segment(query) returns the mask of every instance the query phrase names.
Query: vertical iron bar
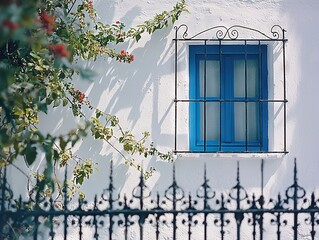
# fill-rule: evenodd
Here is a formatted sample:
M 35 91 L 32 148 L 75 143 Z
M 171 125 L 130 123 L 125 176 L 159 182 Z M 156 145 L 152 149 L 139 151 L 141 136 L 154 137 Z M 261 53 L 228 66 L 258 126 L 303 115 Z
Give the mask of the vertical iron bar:
M 125 240 L 128 240 L 128 221 L 127 223 L 128 219 L 127 215 L 125 215 L 125 216 Z
M 285 38 L 285 34 L 286 30 L 284 29 L 282 30 L 283 34 L 283 73 L 284 95 L 284 150 L 285 154 L 287 152 L 286 141 L 286 130 L 287 126 L 286 125 L 287 112 L 286 101 L 287 103 L 286 94 L 286 71 L 285 54 L 285 45 L 286 43 Z
M 253 236 L 253 240 L 256 240 L 256 215 L 257 214 L 253 213 L 253 230 L 252 234 Z
M 80 215 L 79 218 L 79 239 L 82 240 L 83 234 L 82 219 L 82 215 Z M 79 208 L 82 212 L 82 200 L 80 199 L 78 200 Z
M 110 167 L 109 186 L 109 200 L 108 198 L 109 205 L 109 209 L 111 213 L 109 215 L 110 226 L 109 227 L 109 240 L 112 240 L 113 228 L 113 215 L 111 214 L 113 209 L 113 188 L 114 190 L 113 181 L 113 163 L 112 159 L 110 163 Z
M 204 185 L 205 183 L 204 188 L 204 209 L 205 211 L 208 207 L 208 202 L 207 204 L 208 199 L 207 184 L 206 185 L 207 181 L 206 168 L 206 163 L 204 166 Z M 207 215 L 208 214 L 204 213 L 204 240 L 207 240 Z
M 140 181 L 140 209 L 139 209 L 142 213 L 143 211 L 144 204 L 143 202 L 144 194 L 143 190 L 144 186 L 143 169 L 143 166 L 141 170 Z M 140 240 L 143 240 L 143 228 L 144 222 L 145 218 L 144 220 L 144 215 L 140 214 L 139 216 L 139 220 Z
M 53 227 L 54 223 L 53 219 L 54 207 L 52 196 L 51 195 L 49 202 L 50 200 L 50 210 L 51 214 L 49 215 L 50 229 L 49 236 L 51 236 L 51 240 L 55 239 L 54 238 L 55 233 L 54 232 Z
M 316 231 L 315 230 L 315 226 L 316 222 L 315 213 L 313 212 L 310 213 L 311 221 L 311 230 L 310 235 L 311 233 L 311 239 L 314 240 L 315 240 Z M 311 202 L 310 206 L 312 206 L 312 208 L 316 208 L 316 201 L 314 191 L 311 195 Z
M 191 230 L 191 226 L 192 216 L 189 212 L 188 214 L 188 240 L 191 240 L 192 231 Z M 191 201 L 192 203 L 191 197 L 191 193 L 189 193 L 189 209 L 192 209 L 192 205 Z
M 220 80 L 220 95 L 219 97 L 221 101 L 222 96 L 222 85 L 223 81 L 222 76 L 222 55 L 221 44 L 221 40 L 219 40 L 219 64 Z M 222 143 L 222 102 L 220 101 L 219 103 L 220 107 L 220 124 L 219 129 L 220 133 L 219 140 L 219 151 L 221 151 Z
M 261 162 L 261 195 L 259 199 L 260 209 L 261 210 L 260 213 L 259 228 L 260 226 L 260 239 L 262 240 L 263 238 L 263 230 L 264 232 L 263 225 L 263 221 L 264 205 L 264 159 L 262 159 Z
M 208 214 L 204 213 L 204 240 L 207 240 L 207 215 Z
M 158 214 L 156 214 L 156 240 L 160 239 L 159 238 L 159 232 L 160 234 L 159 227 L 160 215 Z M 160 196 L 158 192 L 157 193 L 157 208 L 160 208 Z
M 204 152 L 206 152 L 206 148 L 207 134 L 207 114 L 206 110 L 207 105 L 206 100 L 207 95 L 206 91 L 207 85 L 207 71 L 206 73 L 207 67 L 207 40 L 205 40 L 205 51 L 204 68 L 204 114 L 203 119 L 204 117 Z
M 176 240 L 176 232 L 177 228 L 176 219 L 176 193 L 177 195 L 176 191 L 176 187 L 175 170 L 175 163 L 173 166 L 173 240 Z
M 260 151 L 262 151 L 263 147 L 263 120 L 262 122 L 263 116 L 263 106 L 265 103 L 263 102 L 262 104 L 260 100 L 263 99 L 263 91 L 262 84 L 263 86 L 262 77 L 262 67 L 261 48 L 261 42 L 259 39 L 259 51 L 258 61 L 259 67 L 258 66 L 259 84 L 259 129 L 258 127 L 259 135 L 260 147 Z M 268 101 L 267 104 L 267 109 L 268 107 Z
M 109 222 L 110 226 L 109 224 L 109 230 L 108 228 L 109 232 L 109 240 L 112 240 L 113 230 L 113 216 L 112 211 L 113 213 L 112 208 L 109 209 L 111 213 L 109 215 Z
M 252 234 L 253 236 L 253 240 L 256 240 L 256 224 L 257 220 L 256 218 L 257 214 L 256 213 L 252 213 L 253 221 L 252 219 L 253 230 Z M 253 193 L 253 197 L 252 206 L 254 206 L 255 208 L 256 204 L 255 195 Z
M 247 98 L 247 42 L 245 39 L 245 150 L 247 153 L 248 149 L 248 118 L 247 103 L 248 105 Z
M 240 183 L 239 162 L 237 162 L 237 188 L 236 205 L 237 211 L 240 211 Z M 237 213 L 239 212 L 235 213 L 235 216 L 237 228 L 237 240 L 240 240 L 240 234 L 242 218 L 240 214 L 241 213 Z
M 177 37 L 178 27 L 175 32 L 175 40 L 174 38 L 175 44 L 175 96 L 174 100 L 175 104 L 175 136 L 174 147 L 175 153 L 177 150 L 177 116 L 178 112 L 177 105 L 177 99 L 178 95 L 177 86 L 178 79 L 177 72 L 177 46 L 178 48 L 177 41 Z
M 225 231 L 224 230 L 225 222 L 224 218 L 224 214 L 222 211 L 220 214 L 220 218 L 221 224 L 220 226 L 221 240 L 224 240 Z M 221 197 L 221 208 L 219 209 L 224 210 L 225 208 L 224 196 L 222 192 Z
M 99 239 L 98 228 L 98 222 L 96 216 L 98 215 L 94 214 L 93 213 L 94 217 L 93 221 L 94 227 L 94 238 L 97 240 Z M 94 200 L 94 211 L 98 210 L 97 205 L 97 195 L 95 195 Z
M 67 230 L 68 226 L 67 221 L 68 216 L 67 211 L 68 211 L 67 206 L 68 202 L 67 201 L 67 167 L 66 165 L 65 170 L 64 183 L 63 187 L 64 203 L 64 240 L 67 240 Z
M 281 212 L 277 213 L 277 219 L 276 217 L 277 227 L 277 233 L 276 231 L 277 236 L 277 240 L 280 240 L 281 238 L 281 233 L 280 229 L 281 225 L 280 220 L 281 222 L 281 213 L 279 213 Z
M 294 224 L 293 228 L 294 232 L 294 240 L 297 240 L 298 238 L 298 214 L 297 210 L 298 210 L 297 206 L 298 200 L 298 183 L 297 172 L 296 157 L 294 160 L 294 193 L 293 197 L 294 213 Z

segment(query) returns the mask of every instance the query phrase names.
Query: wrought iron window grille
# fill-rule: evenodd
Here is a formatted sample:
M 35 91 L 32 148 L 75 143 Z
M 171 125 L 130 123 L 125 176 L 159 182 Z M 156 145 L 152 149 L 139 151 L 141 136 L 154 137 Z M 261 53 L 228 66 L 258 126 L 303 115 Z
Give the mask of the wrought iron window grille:
M 174 64 L 175 70 L 175 95 L 174 99 L 175 115 L 175 134 L 174 153 L 190 153 L 194 152 L 198 153 L 265 153 L 284 154 L 288 153 L 287 148 L 287 110 L 286 83 L 286 42 L 288 41 L 285 35 L 286 30 L 278 25 L 274 25 L 270 30 L 270 34 L 248 27 L 237 25 L 232 26 L 228 28 L 224 26 L 215 26 L 195 34 L 189 37 L 188 26 L 184 24 L 175 27 L 175 38 L 173 39 L 175 48 Z M 245 100 L 227 99 L 220 97 L 216 100 L 209 99 L 206 95 L 207 87 L 207 82 L 206 69 L 208 52 L 206 46 L 215 45 L 220 49 L 224 46 L 236 44 L 241 45 L 246 49 L 242 54 L 245 56 Z M 275 91 L 279 91 L 281 96 L 275 98 L 270 96 L 265 99 L 260 98 L 256 100 L 250 100 L 247 96 L 247 46 L 254 44 L 261 49 L 262 45 L 272 46 L 279 45 L 282 57 L 281 62 L 281 66 L 282 70 L 280 78 L 282 78 L 282 87 Z M 275 129 L 281 134 L 279 147 L 273 143 L 276 134 L 271 134 L 272 145 L 265 149 L 260 145 L 259 149 L 250 150 L 249 141 L 247 136 L 248 128 L 248 124 L 247 103 L 257 102 L 261 106 L 267 103 L 267 108 L 276 104 L 280 104 L 281 112 L 283 120 L 283 124 L 282 129 Z M 204 61 L 204 95 L 202 99 L 180 97 L 179 86 L 180 80 L 187 84 L 187 79 L 179 78 L 179 55 L 180 45 L 185 47 L 191 44 L 205 46 Z M 245 104 L 245 138 L 243 146 L 244 149 L 239 151 L 225 150 L 225 146 L 222 140 L 222 119 L 221 115 L 223 104 L 228 103 L 233 103 L 242 102 Z M 183 104 L 203 104 L 203 114 L 202 119 L 203 131 L 202 150 L 187 149 L 179 147 L 179 124 L 178 120 L 181 115 L 179 107 Z M 217 150 L 211 150 L 208 145 L 207 128 L 207 104 L 213 102 L 219 103 L 219 112 L 220 116 L 219 121 L 219 137 Z M 268 119 L 268 126 L 271 126 L 270 132 L 274 130 L 272 120 Z M 221 64 L 223 54 L 221 49 L 218 54 L 220 63 Z M 268 86 L 273 83 L 274 79 L 268 78 Z M 259 110 L 259 119 L 261 119 L 262 111 Z M 262 130 L 259 129 L 259 134 L 262 134 Z M 222 73 L 220 70 L 220 80 Z M 185 57 L 185 51 L 182 57 Z M 268 63 L 273 64 L 269 60 Z M 259 138 L 259 142 L 263 141 Z
M 14 199 L 14 195 L 7 181 L 5 168 L 0 169 L 0 239 L 80 239 L 131 239 L 133 230 L 136 234 L 134 239 L 205 239 L 242 239 L 245 234 L 252 239 L 288 239 L 299 240 L 302 233 L 312 240 L 318 239 L 319 215 L 319 200 L 314 192 L 307 194 L 306 190 L 298 184 L 296 161 L 295 162 L 293 184 L 275 198 L 268 199 L 264 195 L 264 161 L 261 162 L 261 186 L 259 192 L 250 193 L 241 185 L 239 163 L 237 167 L 236 185 L 226 192 L 219 193 L 212 188 L 206 174 L 206 165 L 204 168 L 203 183 L 194 194 L 186 194 L 184 189 L 177 183 L 174 166 L 172 183 L 162 195 L 151 193 L 141 174 L 139 183 L 130 195 L 116 195 L 111 162 L 109 184 L 99 197 L 95 196 L 93 203 L 79 200 L 72 208 L 67 196 L 66 171 L 64 185 L 64 199 L 63 207 L 57 207 L 52 197 L 45 197 L 37 192 L 28 199 L 22 201 L 22 198 Z

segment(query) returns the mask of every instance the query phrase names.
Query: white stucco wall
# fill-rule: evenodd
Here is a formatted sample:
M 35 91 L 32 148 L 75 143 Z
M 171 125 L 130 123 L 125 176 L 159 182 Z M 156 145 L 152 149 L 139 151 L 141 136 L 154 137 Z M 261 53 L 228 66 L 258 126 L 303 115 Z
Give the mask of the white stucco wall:
M 297 157 L 300 180 L 305 187 L 312 189 L 318 185 L 316 178 L 316 139 L 319 132 L 317 125 L 319 115 L 315 102 L 316 91 L 319 84 L 316 78 L 317 55 L 319 34 L 316 30 L 316 23 L 318 19 L 319 2 L 315 0 L 300 1 L 294 0 L 260 1 L 256 0 L 244 1 L 237 0 L 225 1 L 209 0 L 211 1 L 187 1 L 190 14 L 184 13 L 176 24 L 188 24 L 190 36 L 212 26 L 221 25 L 230 26 L 238 24 L 258 29 L 269 34 L 272 26 L 278 24 L 287 30 L 286 36 L 288 40 L 286 48 L 287 98 L 287 149 L 290 153 L 286 155 L 192 155 L 177 155 L 176 166 L 178 179 L 182 185 L 187 184 L 191 178 L 193 183 L 187 187 L 192 188 L 200 184 L 204 163 L 206 163 L 213 186 L 223 189 L 233 185 L 236 162 L 240 160 L 243 184 L 248 187 L 259 187 L 259 176 L 260 158 L 265 159 L 266 177 L 265 187 L 274 194 L 292 180 L 293 158 Z M 119 116 L 124 127 L 131 129 L 137 135 L 146 130 L 151 132 L 151 138 L 162 151 L 171 151 L 174 146 L 174 48 L 173 43 L 174 31 L 171 27 L 150 36 L 145 35 L 139 43 L 126 43 L 118 47 L 133 53 L 136 59 L 132 64 L 122 64 L 103 59 L 88 65 L 99 72 L 99 76 L 94 83 L 77 82 L 76 85 L 87 94 L 93 104 L 105 111 Z M 108 22 L 123 21 L 129 26 L 133 26 L 166 9 L 170 9 L 173 3 L 169 1 L 99 1 L 93 2 L 99 11 L 100 19 Z M 110 152 L 106 145 L 94 141 L 81 145 L 77 154 L 95 158 L 99 161 L 108 161 Z M 186 95 L 188 94 L 187 48 L 183 47 L 179 53 L 179 91 Z M 170 177 L 171 164 L 159 162 L 143 163 L 155 165 L 158 170 L 154 177 L 149 180 L 149 185 L 159 187 L 167 181 L 167 173 Z M 119 160 L 115 166 L 120 170 L 117 174 L 123 188 L 128 187 L 136 182 Z M 281 56 L 269 56 L 271 62 L 273 57 L 273 75 L 280 75 L 281 69 L 276 69 L 276 58 Z M 63 132 L 69 126 L 64 120 L 57 128 L 52 129 L 56 132 Z M 188 115 L 179 112 L 179 121 L 187 121 Z M 188 144 L 187 133 L 185 128 L 185 138 L 178 136 L 182 143 Z M 43 124 L 56 127 L 55 121 Z M 273 90 L 276 94 L 277 89 L 276 85 Z
M 223 191 L 235 185 L 237 160 L 240 164 L 242 185 L 249 190 L 259 191 L 260 183 L 260 160 L 265 159 L 265 193 L 273 196 L 292 183 L 293 158 L 297 158 L 300 184 L 308 190 L 318 189 L 319 183 L 318 173 L 319 163 L 317 159 L 319 110 L 316 97 L 319 86 L 317 70 L 319 65 L 319 33 L 318 29 L 319 15 L 319 0 L 314 0 L 187 0 L 189 14 L 184 13 L 176 24 L 188 24 L 190 35 L 216 25 L 224 25 L 228 27 L 238 24 L 258 29 L 268 34 L 273 25 L 278 24 L 287 30 L 286 35 L 288 39 L 286 54 L 287 84 L 287 147 L 289 153 L 285 155 L 265 155 L 198 154 L 178 155 L 176 161 L 177 182 L 187 191 L 195 191 L 203 182 L 203 168 L 206 163 L 208 177 L 213 188 Z M 130 64 L 122 64 L 102 58 L 95 63 L 88 63 L 88 66 L 100 73 L 93 83 L 76 81 L 76 86 L 88 96 L 92 104 L 109 113 L 118 115 L 124 128 L 131 129 L 137 136 L 144 131 L 150 131 L 152 140 L 161 151 L 171 151 L 174 147 L 174 48 L 173 43 L 174 31 L 172 26 L 149 36 L 145 34 L 139 43 L 129 42 L 117 47 L 119 50 L 124 49 L 135 55 L 135 61 Z M 75 154 L 98 162 L 99 170 L 83 188 L 89 198 L 106 187 L 110 159 L 115 160 L 115 184 L 121 192 L 129 192 L 137 185 L 138 173 L 129 169 L 117 155 L 113 153 L 108 145 L 88 138 L 78 148 Z M 162 11 L 170 9 L 175 1 L 165 0 L 142 0 L 138 1 L 124 0 L 96 0 L 94 4 L 102 21 L 110 22 L 123 21 L 129 26 L 134 26 Z M 145 166 L 156 166 L 157 172 L 147 182 L 149 188 L 163 192 L 171 183 L 172 165 L 164 162 L 158 162 L 154 159 L 150 162 L 144 162 Z M 43 116 L 41 126 L 48 131 L 56 134 L 64 132 L 73 126 L 72 113 L 55 109 L 53 117 Z M 186 65 L 179 68 L 179 85 L 188 95 L 188 69 Z M 187 61 L 187 48 L 179 53 L 179 62 Z M 187 132 L 179 137 L 188 145 Z M 187 124 L 187 113 L 178 120 Z

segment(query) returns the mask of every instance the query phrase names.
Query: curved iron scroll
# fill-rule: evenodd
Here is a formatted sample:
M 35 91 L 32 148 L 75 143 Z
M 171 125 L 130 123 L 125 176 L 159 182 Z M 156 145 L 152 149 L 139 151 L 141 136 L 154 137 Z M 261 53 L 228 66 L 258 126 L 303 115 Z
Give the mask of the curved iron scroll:
M 188 35 L 188 27 L 185 23 L 179 26 L 175 26 L 175 32 L 176 30 L 175 38 L 181 40 L 194 40 L 198 39 L 206 33 L 212 32 L 212 37 L 206 40 L 214 40 L 212 39 L 221 40 L 227 40 L 225 39 L 233 40 L 237 40 L 241 39 L 240 36 L 240 30 L 248 31 L 252 33 L 256 33 L 264 40 L 286 40 L 284 34 L 286 30 L 281 27 L 280 25 L 276 25 L 272 26 L 270 30 L 270 34 L 267 34 L 256 29 L 249 27 L 238 25 L 234 25 L 230 27 L 222 26 L 216 26 L 209 28 L 197 33 L 189 38 Z M 183 28 L 184 30 L 181 35 L 181 38 L 179 38 L 179 31 L 182 31 Z

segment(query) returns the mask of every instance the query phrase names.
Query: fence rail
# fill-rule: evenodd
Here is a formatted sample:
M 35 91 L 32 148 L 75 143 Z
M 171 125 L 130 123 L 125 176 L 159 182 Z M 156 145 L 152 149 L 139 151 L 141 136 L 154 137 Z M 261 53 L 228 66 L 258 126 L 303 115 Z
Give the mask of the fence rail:
M 109 185 L 100 196 L 95 196 L 94 202 L 79 201 L 75 203 L 69 202 L 64 187 L 64 203 L 60 206 L 56 204 L 52 198 L 42 197 L 38 194 L 24 202 L 21 197 L 15 200 L 7 181 L 5 168 L 1 169 L 0 218 L 0 239 L 157 239 L 255 239 L 295 239 L 319 239 L 317 231 L 319 220 L 319 200 L 312 191 L 309 196 L 304 189 L 298 183 L 296 161 L 295 163 L 293 184 L 287 188 L 284 194 L 280 194 L 275 198 L 266 200 L 263 194 L 263 160 L 261 166 L 261 186 L 260 193 L 248 193 L 240 183 L 240 171 L 238 163 L 236 185 L 227 192 L 218 194 L 210 186 L 206 174 L 206 166 L 203 175 L 204 181 L 195 194 L 187 194 L 177 183 L 175 176 L 175 167 L 173 167 L 173 182 L 161 196 L 158 192 L 155 196 L 146 185 L 141 174 L 138 186 L 134 189 L 131 196 L 120 196 L 115 194 L 112 165 L 109 180 Z

